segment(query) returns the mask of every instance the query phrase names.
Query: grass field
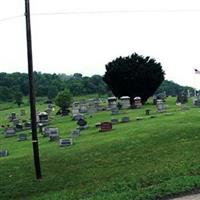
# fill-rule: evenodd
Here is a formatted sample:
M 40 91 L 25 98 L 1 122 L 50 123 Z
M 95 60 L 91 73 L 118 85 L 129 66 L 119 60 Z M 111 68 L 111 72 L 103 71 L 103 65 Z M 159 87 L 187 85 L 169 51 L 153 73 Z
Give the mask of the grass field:
M 129 116 L 131 120 L 129 123 L 117 124 L 111 132 L 101 133 L 95 127 L 95 123 L 105 121 L 110 121 L 113 117 L 110 112 L 106 111 L 96 113 L 92 118 L 87 118 L 89 129 L 82 132 L 80 137 L 76 139 L 73 146 L 66 148 L 60 148 L 57 142 L 50 142 L 39 134 L 39 141 L 41 156 L 41 163 L 43 175 L 43 179 L 39 181 L 35 181 L 32 153 L 31 133 L 29 133 L 28 141 L 22 142 L 17 142 L 17 137 L 11 138 L 4 138 L 3 134 L 0 134 L 0 148 L 5 148 L 9 150 L 10 155 L 4 158 L 0 158 L 0 200 L 17 199 L 52 200 L 56 199 L 61 200 L 128 200 L 147 200 L 164 199 L 180 192 L 187 191 L 200 187 L 200 109 L 194 107 L 189 103 L 190 109 L 183 111 L 179 107 L 175 105 L 175 99 L 169 97 L 166 102 L 168 106 L 167 112 L 171 113 L 171 116 L 164 113 L 157 113 L 155 106 L 148 104 L 141 109 L 133 110 L 122 110 L 120 114 L 115 117 L 119 119 L 123 116 Z M 59 127 L 61 138 L 67 138 L 72 130 L 77 126 L 70 116 L 64 117 L 56 116 L 52 114 L 51 126 Z M 6 104 L 4 109 L 0 109 L 0 124 L 7 124 L 7 117 L 10 112 L 15 112 L 19 114 L 20 109 L 10 105 L 6 109 Z M 145 109 L 150 108 L 156 118 L 151 118 L 145 115 Z M 37 110 L 43 111 L 47 106 L 41 103 L 37 105 Z M 28 112 L 29 107 L 25 105 L 27 112 L 26 119 L 30 118 Z M 144 117 L 144 120 L 136 121 L 136 117 Z M 3 133 L 2 127 L 0 130 Z

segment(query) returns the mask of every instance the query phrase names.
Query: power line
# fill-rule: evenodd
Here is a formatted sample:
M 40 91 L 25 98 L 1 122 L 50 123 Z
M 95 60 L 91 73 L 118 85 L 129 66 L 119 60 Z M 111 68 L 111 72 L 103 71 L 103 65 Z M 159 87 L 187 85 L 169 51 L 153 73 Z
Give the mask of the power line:
M 193 13 L 197 12 L 200 13 L 200 9 L 155 9 L 153 10 L 147 9 L 145 10 L 111 10 L 93 11 L 73 11 L 55 12 L 47 12 L 35 13 L 31 14 L 34 16 L 51 15 L 86 15 L 103 14 L 121 14 L 138 13 L 187 13 Z
M 12 20 L 19 18 L 24 17 L 24 15 L 15 15 L 17 16 L 12 16 L 0 19 L 0 23 L 1 22 Z
M 45 16 L 62 15 L 96 15 L 101 14 L 99 15 L 106 14 L 119 14 L 144 13 L 200 13 L 200 9 L 155 9 L 149 10 L 151 9 L 148 9 L 144 10 L 111 10 L 93 11 L 73 11 L 55 12 L 46 12 L 36 13 L 32 13 L 32 16 Z M 24 15 L 15 15 L 17 16 L 13 16 L 5 18 L 0 19 L 0 22 L 12 20 L 18 18 L 24 17 Z

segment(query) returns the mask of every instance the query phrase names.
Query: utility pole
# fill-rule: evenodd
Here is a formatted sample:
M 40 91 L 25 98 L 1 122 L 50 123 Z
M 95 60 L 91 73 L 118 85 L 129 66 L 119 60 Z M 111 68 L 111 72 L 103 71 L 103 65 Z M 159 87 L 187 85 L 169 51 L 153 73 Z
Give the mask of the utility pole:
M 32 138 L 33 152 L 35 168 L 36 176 L 37 179 L 41 179 L 42 177 L 41 173 L 40 160 L 38 143 L 37 132 L 36 112 L 35 99 L 34 83 L 33 70 L 33 66 L 32 49 L 31 30 L 30 13 L 30 9 L 29 0 L 25 0 L 25 9 L 26 27 L 27 46 L 27 51 L 28 67 L 29 85 L 29 90 L 30 106 L 31 116 L 32 134 Z

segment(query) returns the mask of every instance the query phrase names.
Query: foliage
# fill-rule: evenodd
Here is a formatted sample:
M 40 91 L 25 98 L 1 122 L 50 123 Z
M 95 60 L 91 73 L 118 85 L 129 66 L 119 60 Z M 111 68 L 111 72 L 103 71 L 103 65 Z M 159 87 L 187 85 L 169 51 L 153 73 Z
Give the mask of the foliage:
M 126 57 L 120 57 L 114 60 L 106 65 L 106 72 L 104 76 L 104 80 L 108 85 L 111 90 L 116 97 L 127 96 L 131 96 L 131 102 L 133 102 L 134 97 L 139 96 L 141 97 L 144 103 L 149 97 L 153 95 L 164 79 L 164 72 L 160 63 L 158 63 L 153 59 L 149 57 L 144 57 L 135 53 L 130 56 Z
M 18 89 L 17 89 L 14 91 L 13 98 L 16 104 L 20 107 L 23 102 L 23 96 L 22 92 Z
M 58 92 L 68 88 L 73 95 L 77 96 L 89 94 L 98 94 L 102 95 L 107 93 L 107 88 L 101 76 L 97 75 L 90 77 L 85 77 L 78 73 L 69 76 L 64 74 L 43 74 L 39 72 L 34 72 L 35 84 L 36 93 L 37 97 L 47 97 L 51 99 L 55 98 Z M 16 86 L 20 91 L 24 96 L 27 96 L 29 91 L 28 84 L 28 75 L 24 73 L 14 73 L 10 74 L 4 73 L 0 73 L 0 101 L 12 101 L 13 98 L 12 93 L 14 93 Z
M 55 102 L 57 106 L 58 106 L 63 110 L 67 108 L 69 108 L 70 105 L 72 101 L 72 96 L 69 90 L 65 89 L 64 91 L 58 93 L 58 95 L 56 97 Z
M 164 80 L 163 82 L 158 89 L 157 88 L 156 94 L 161 93 L 165 91 L 168 97 L 169 95 L 174 96 L 175 96 L 183 92 L 186 93 L 187 93 L 188 89 L 192 95 L 194 92 L 194 88 L 191 87 L 181 86 L 179 84 L 175 83 L 172 81 Z

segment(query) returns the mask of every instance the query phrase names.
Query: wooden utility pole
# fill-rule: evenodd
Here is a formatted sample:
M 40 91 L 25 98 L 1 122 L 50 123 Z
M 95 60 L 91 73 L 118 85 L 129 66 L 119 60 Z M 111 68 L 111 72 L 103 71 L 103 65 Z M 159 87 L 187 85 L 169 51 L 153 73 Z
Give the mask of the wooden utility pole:
M 28 67 L 29 85 L 29 90 L 30 106 L 31 116 L 32 134 L 32 138 L 33 152 L 35 168 L 36 173 L 36 177 L 37 179 L 41 179 L 42 177 L 41 173 L 40 160 L 38 143 L 37 132 L 36 112 L 35 99 L 34 83 L 33 70 L 33 66 L 32 49 L 31 30 L 30 13 L 30 9 L 29 0 L 25 0 L 25 9 L 26 27 L 27 45 L 27 51 Z

